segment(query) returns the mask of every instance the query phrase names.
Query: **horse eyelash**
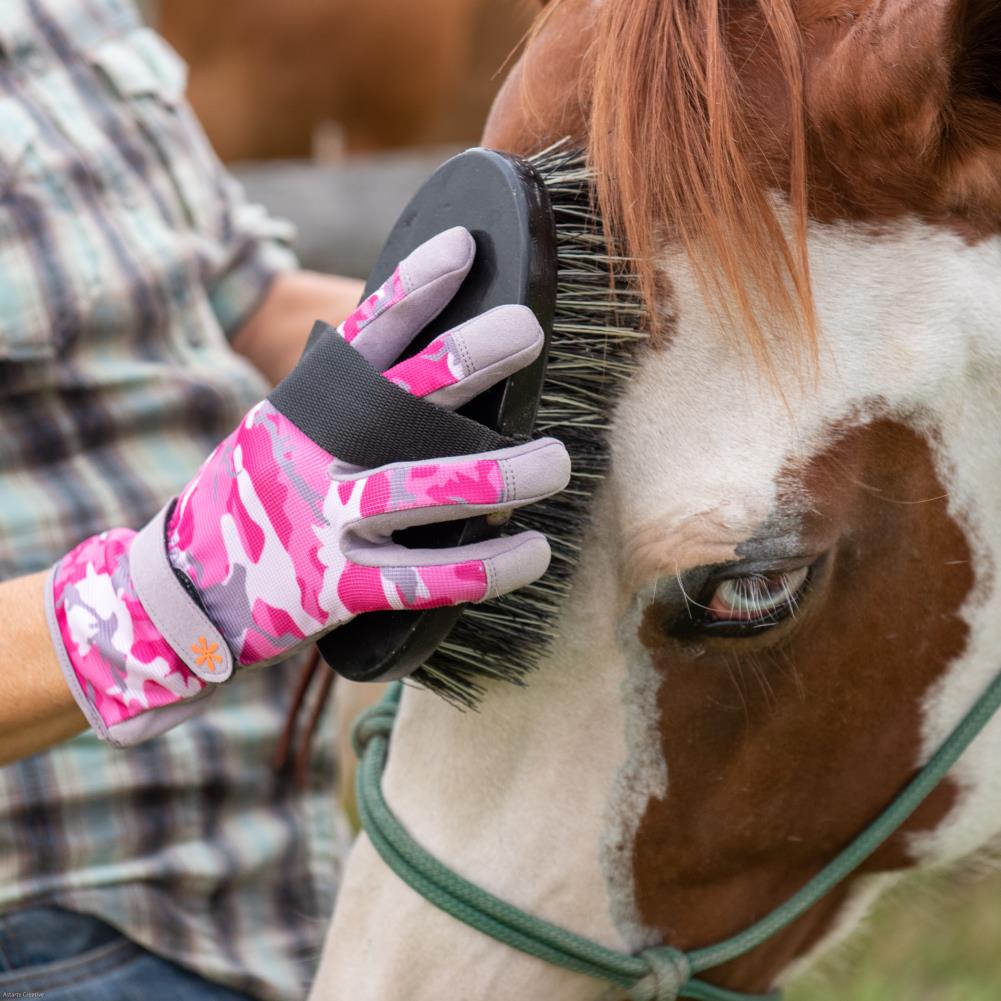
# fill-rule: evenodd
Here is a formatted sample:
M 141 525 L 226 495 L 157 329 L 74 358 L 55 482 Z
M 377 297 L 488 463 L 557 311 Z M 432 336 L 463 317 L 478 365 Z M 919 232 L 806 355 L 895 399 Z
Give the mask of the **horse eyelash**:
M 788 571 L 781 571 L 782 579 L 783 604 L 777 606 L 758 620 L 749 620 L 743 623 L 735 621 L 737 625 L 743 624 L 752 629 L 768 628 L 779 623 L 787 616 L 795 620 L 811 575 L 807 575 L 799 587 L 794 591 L 788 584 Z M 737 581 L 738 592 L 742 599 L 753 597 L 754 581 L 769 576 L 764 573 L 759 572 L 728 579 Z M 690 621 L 694 621 L 690 606 L 706 611 L 710 610 L 708 605 L 694 600 L 687 594 L 679 577 L 679 584 L 685 598 Z M 712 585 L 714 590 L 719 587 L 722 581 L 715 581 Z M 717 620 L 719 624 L 724 624 L 726 620 Z

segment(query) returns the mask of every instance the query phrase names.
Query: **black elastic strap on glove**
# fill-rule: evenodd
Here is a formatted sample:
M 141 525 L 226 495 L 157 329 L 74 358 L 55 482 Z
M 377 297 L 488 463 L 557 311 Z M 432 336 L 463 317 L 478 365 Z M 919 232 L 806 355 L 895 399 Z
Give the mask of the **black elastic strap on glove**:
M 388 380 L 328 324 L 316 321 L 306 351 L 294 370 L 268 395 L 271 403 L 319 446 L 343 462 L 368 469 L 395 462 L 429 460 L 498 450 L 518 444 L 517 440 L 499 434 L 478 423 L 415 397 Z

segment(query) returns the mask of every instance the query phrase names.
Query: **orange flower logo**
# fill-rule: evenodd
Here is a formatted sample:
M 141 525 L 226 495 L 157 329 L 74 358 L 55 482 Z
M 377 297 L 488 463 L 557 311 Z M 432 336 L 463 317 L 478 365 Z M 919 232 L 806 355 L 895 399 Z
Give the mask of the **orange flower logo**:
M 191 648 L 195 655 L 196 663 L 201 667 L 207 667 L 209 671 L 215 671 L 222 661 L 222 657 L 217 651 L 219 645 L 215 642 L 209 643 L 205 636 L 201 636 L 196 643 Z

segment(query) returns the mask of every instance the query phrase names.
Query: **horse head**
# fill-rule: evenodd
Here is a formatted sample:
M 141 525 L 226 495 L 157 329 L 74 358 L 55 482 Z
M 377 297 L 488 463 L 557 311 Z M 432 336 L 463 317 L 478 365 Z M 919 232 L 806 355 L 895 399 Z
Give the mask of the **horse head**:
M 783 902 L 847 844 L 897 795 L 1001 669 L 1001 242 L 1001 11 L 988 0 L 563 0 L 549 6 L 498 98 L 483 142 L 522 153 L 568 135 L 586 147 L 613 237 L 637 258 L 651 310 L 651 333 L 614 414 L 611 472 L 600 493 L 575 584 L 542 664 L 523 689 L 493 681 L 477 712 L 461 712 L 426 692 L 406 690 L 383 786 L 389 803 L 416 840 L 468 879 L 524 909 L 614 948 L 633 952 L 662 943 L 689 950 L 733 935 Z M 622 993 L 510 949 L 440 912 L 391 873 L 362 835 L 352 855 L 313 996 L 324 1001 L 465 998 L 589 1001 Z M 1001 831 L 1001 722 L 993 722 L 918 811 L 849 879 L 763 945 L 711 973 L 713 982 L 744 990 L 769 990 L 847 934 L 884 887 L 914 868 L 952 863 L 988 847 Z

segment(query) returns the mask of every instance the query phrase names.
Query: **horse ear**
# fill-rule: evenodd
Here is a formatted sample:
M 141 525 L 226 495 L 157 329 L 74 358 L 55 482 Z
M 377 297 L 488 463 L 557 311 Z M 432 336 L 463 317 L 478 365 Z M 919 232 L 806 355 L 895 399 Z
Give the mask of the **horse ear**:
M 1001 148 L 1001 5 L 995 0 L 956 0 L 951 15 L 951 43 L 946 51 L 951 52 L 950 78 L 950 124 L 956 132 L 955 139 L 982 145 L 987 144 L 994 148 Z

